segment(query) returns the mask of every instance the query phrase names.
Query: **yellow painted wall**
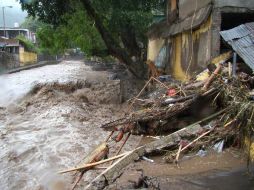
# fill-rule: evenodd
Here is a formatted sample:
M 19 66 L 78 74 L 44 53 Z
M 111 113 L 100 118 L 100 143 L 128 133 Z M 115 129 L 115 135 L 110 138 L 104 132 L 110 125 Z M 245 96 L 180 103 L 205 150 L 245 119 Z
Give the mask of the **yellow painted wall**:
M 154 62 L 156 58 L 159 53 L 160 49 L 163 47 L 165 40 L 160 38 L 161 39 L 157 39 L 149 40 L 148 45 L 147 61 L 148 60 L 150 60 Z
M 173 37 L 172 37 L 171 41 L 174 42 L 171 60 L 172 75 L 177 79 L 182 81 L 186 81 L 190 78 L 189 74 L 190 73 L 185 70 L 184 70 L 182 65 L 187 63 L 189 65 L 185 65 L 185 68 L 189 68 L 188 70 L 192 67 L 192 63 L 194 59 L 194 55 L 198 57 L 198 52 L 191 52 L 192 44 L 189 43 L 190 39 L 192 39 L 194 44 L 197 40 L 201 39 L 200 38 L 200 34 L 207 32 L 210 30 L 212 22 L 212 18 L 210 16 L 207 21 L 198 28 L 200 29 L 194 30 L 191 34 L 191 31 L 184 32 Z M 187 50 L 189 55 L 188 57 L 184 57 L 185 59 L 184 61 L 183 58 L 183 50 Z M 210 59 L 209 55 L 211 54 L 206 53 L 207 55 L 206 57 L 202 57 L 203 61 L 205 59 L 209 60 Z M 210 48 L 209 43 L 207 43 L 208 47 L 204 47 L 202 48 L 207 48 L 207 51 L 210 52 Z M 199 50 L 202 51 L 204 50 Z M 202 58 L 197 58 L 200 59 Z
M 250 150 L 250 153 L 249 151 L 250 155 L 251 161 L 254 162 L 254 143 L 251 143 L 251 147 L 250 144 L 250 139 L 246 137 L 245 139 L 245 143 L 246 147 L 245 147 L 248 153 L 248 150 Z
M 173 60 L 171 61 L 172 65 L 172 74 L 175 79 L 179 80 L 184 81 L 188 79 L 188 77 L 185 73 L 182 68 L 181 61 L 182 63 L 182 57 L 181 59 L 182 53 L 182 34 L 179 34 L 173 39 L 174 43 L 174 50 Z
M 23 66 L 31 64 L 37 63 L 37 55 L 36 53 L 28 52 L 24 51 L 24 48 L 20 48 L 19 55 L 20 65 Z

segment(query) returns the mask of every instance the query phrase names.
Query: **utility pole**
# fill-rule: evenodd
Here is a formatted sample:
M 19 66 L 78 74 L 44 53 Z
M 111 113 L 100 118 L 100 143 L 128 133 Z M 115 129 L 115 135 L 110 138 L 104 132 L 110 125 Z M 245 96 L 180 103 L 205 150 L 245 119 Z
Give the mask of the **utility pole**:
M 5 7 L 2 7 L 3 19 L 3 25 L 4 29 L 3 27 L 4 31 L 4 37 L 6 37 L 5 28 L 5 15 L 4 10 L 5 12 Z
M 5 16 L 5 8 L 12 8 L 12 6 L 4 6 L 2 7 L 3 19 L 3 25 L 4 33 L 4 37 L 6 37 L 6 29 Z

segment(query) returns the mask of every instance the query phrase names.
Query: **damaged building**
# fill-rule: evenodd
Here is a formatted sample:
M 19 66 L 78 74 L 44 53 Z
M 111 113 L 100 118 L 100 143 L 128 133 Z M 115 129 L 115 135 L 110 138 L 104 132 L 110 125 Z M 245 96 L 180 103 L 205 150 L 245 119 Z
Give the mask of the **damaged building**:
M 181 80 L 186 80 L 196 74 L 205 69 L 210 62 L 216 57 L 230 49 L 223 40 L 220 35 L 220 31 L 229 30 L 243 24 L 254 21 L 254 1 L 236 0 L 168 0 L 166 10 L 166 15 L 165 19 L 152 25 L 148 33 L 149 41 L 147 59 L 153 62 L 159 70 L 165 73 L 170 74 L 175 78 Z

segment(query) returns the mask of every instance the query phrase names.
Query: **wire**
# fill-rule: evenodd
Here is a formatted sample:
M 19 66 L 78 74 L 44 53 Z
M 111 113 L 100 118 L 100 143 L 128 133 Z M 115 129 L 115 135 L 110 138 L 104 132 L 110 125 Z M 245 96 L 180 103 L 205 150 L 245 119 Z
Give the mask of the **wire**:
M 193 50 L 194 46 L 193 39 L 193 25 L 194 19 L 196 15 L 197 7 L 197 0 L 195 2 L 195 10 L 192 18 L 191 27 L 191 56 L 189 61 L 188 66 L 186 70 L 186 76 L 187 76 L 190 69 L 191 63 L 192 63 L 193 55 Z

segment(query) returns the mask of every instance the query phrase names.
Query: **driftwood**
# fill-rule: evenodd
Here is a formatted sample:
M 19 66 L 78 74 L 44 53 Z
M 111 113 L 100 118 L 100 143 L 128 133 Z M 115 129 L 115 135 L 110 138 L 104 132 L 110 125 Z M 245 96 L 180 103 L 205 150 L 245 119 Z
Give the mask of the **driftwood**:
M 171 104 L 174 104 L 180 102 L 181 102 L 195 98 L 197 95 L 189 95 L 189 96 L 178 98 L 179 99 L 166 100 L 163 102 L 162 103 L 163 107 L 164 106 Z
M 177 115 L 177 114 L 181 113 L 189 108 L 194 103 L 200 98 L 214 95 L 216 93 L 216 89 L 213 88 L 209 90 L 202 94 L 197 93 L 197 94 L 181 98 L 174 100 L 172 100 L 172 104 L 174 102 L 175 104 L 170 107 L 165 106 L 149 109 L 138 111 L 119 119 L 102 125 L 101 128 L 105 130 L 106 131 L 114 131 L 118 130 L 117 127 L 118 126 L 126 124 L 134 124 L 138 122 L 147 122 L 155 120 L 166 120 Z M 181 103 L 180 104 L 181 101 L 185 101 Z
M 166 107 L 159 108 L 155 109 L 141 110 L 143 111 L 136 112 L 131 115 L 125 117 L 103 125 L 100 127 L 107 131 L 117 130 L 116 126 L 127 124 L 138 122 L 145 122 L 155 120 L 162 120 L 167 119 L 178 114 L 185 110 L 189 108 L 189 106 L 197 99 L 190 99 L 192 100 L 188 100 L 183 103 L 178 103 L 171 107 L 170 108 Z
M 102 189 L 108 185 L 114 182 L 122 173 L 125 167 L 129 165 L 129 164 L 143 156 L 148 153 L 151 153 L 158 150 L 161 150 L 168 147 L 172 147 L 173 145 L 177 145 L 182 139 L 189 138 L 194 136 L 198 136 L 204 129 L 200 126 L 200 124 L 211 120 L 227 111 L 229 109 L 225 109 L 220 111 L 210 116 L 188 126 L 167 136 L 160 139 L 147 144 L 127 153 L 93 180 L 85 189 Z M 181 151 L 183 150 L 182 148 Z
M 103 189 L 103 187 L 109 184 L 114 182 L 121 174 L 123 169 L 127 166 L 134 161 L 138 159 L 146 153 L 150 153 L 156 150 L 160 150 L 169 146 L 175 145 L 175 144 L 179 143 L 181 139 L 187 137 L 194 136 L 203 130 L 201 126 L 196 124 L 182 129 L 165 137 L 161 139 L 145 145 L 134 150 L 130 152 L 120 159 L 118 160 L 111 166 L 101 174 L 94 179 L 86 188 L 87 189 Z

